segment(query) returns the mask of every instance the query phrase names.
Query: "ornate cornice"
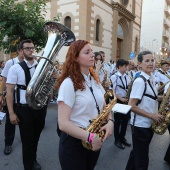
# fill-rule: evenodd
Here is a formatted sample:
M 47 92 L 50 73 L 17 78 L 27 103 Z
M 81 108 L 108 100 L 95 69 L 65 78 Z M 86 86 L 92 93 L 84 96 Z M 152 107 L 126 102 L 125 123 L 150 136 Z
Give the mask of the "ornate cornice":
M 130 12 L 122 5 L 116 2 L 112 2 L 112 8 L 118 11 L 121 15 L 122 16 L 123 16 L 129 20 L 132 21 L 135 19 L 135 16 Z

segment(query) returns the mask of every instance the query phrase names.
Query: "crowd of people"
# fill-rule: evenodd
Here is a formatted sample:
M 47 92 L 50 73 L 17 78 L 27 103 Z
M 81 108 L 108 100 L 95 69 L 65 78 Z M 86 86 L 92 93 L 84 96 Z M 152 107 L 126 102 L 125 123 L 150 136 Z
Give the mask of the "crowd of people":
M 115 139 L 114 144 L 121 149 L 132 146 L 132 150 L 127 161 L 126 170 L 147 170 L 149 163 L 149 147 L 154 133 L 151 127 L 154 122 L 160 123 L 164 121 L 164 115 L 158 114 L 162 99 L 170 89 L 170 78 L 169 63 L 166 61 L 161 62 L 160 68 L 150 51 L 143 51 L 137 57 L 137 66 L 135 66 L 135 62 L 131 60 L 119 59 L 115 61 L 106 62 L 104 51 L 93 52 L 93 47 L 87 40 L 77 40 L 71 44 L 66 55 L 66 59 L 62 67 L 56 61 L 56 72 L 53 76 L 54 80 L 57 76 L 58 81 L 54 89 L 51 89 L 51 96 L 49 96 L 49 102 L 57 99 L 58 109 L 58 130 L 60 138 L 59 147 L 59 159 L 62 170 L 93 170 L 96 164 L 100 154 L 102 145 L 113 133 Z M 35 110 L 29 107 L 26 98 L 26 90 L 29 82 L 34 73 L 38 63 L 33 55 L 35 49 L 33 41 L 29 39 L 20 42 L 17 49 L 18 57 L 6 61 L 4 69 L 1 63 L 2 73 L 2 86 L 0 94 L 1 103 L 5 94 L 7 105 L 3 107 L 6 113 L 5 132 L 5 143 L 4 154 L 9 155 L 12 151 L 12 146 L 15 135 L 15 126 L 18 125 L 19 127 L 22 144 L 23 165 L 25 170 L 41 170 L 41 166 L 37 161 L 37 149 L 39 138 L 44 127 L 48 104 L 48 101 L 45 106 L 39 110 Z M 106 118 L 107 120 L 104 125 L 100 127 L 100 132 L 104 132 L 104 137 L 100 138 L 100 134 L 86 130 L 92 120 L 102 114 L 108 104 L 112 101 L 115 96 L 118 103 L 132 106 L 131 110 L 125 114 L 118 112 L 113 114 L 109 113 Z M 130 121 L 131 126 L 132 138 L 132 144 L 126 138 L 126 134 L 127 126 Z M 170 145 L 165 154 L 164 160 L 170 164 Z M 90 145 L 92 149 L 87 149 L 82 144 L 82 140 Z M 113 94 L 106 99 L 105 94 L 109 91 Z M 164 89 L 160 93 L 160 87 Z

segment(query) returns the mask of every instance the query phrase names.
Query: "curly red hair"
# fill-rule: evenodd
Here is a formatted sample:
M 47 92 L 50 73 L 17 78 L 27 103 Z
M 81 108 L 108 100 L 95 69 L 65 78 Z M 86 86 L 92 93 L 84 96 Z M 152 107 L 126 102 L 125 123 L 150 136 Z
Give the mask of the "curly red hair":
M 58 80 L 57 84 L 57 88 L 59 88 L 61 84 L 64 80 L 65 78 L 70 77 L 73 82 L 74 88 L 76 92 L 78 89 L 83 90 L 85 89 L 84 82 L 84 78 L 81 72 L 79 63 L 77 61 L 78 56 L 79 58 L 79 54 L 81 50 L 86 44 L 91 44 L 88 41 L 84 40 L 78 40 L 72 43 L 71 44 L 69 48 L 66 56 L 66 60 L 63 66 L 62 73 L 59 79 Z M 93 69 L 94 68 L 90 68 L 89 70 L 94 79 L 98 82 L 96 83 L 100 83 L 98 76 L 95 73 Z

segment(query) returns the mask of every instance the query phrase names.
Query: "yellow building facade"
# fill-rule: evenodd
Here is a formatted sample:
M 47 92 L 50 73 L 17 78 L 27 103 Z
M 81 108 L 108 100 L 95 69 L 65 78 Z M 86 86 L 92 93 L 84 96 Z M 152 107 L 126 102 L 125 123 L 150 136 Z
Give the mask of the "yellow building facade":
M 47 9 L 46 19 L 51 20 L 58 15 L 60 15 L 60 22 L 63 24 L 68 26 L 74 33 L 77 39 L 83 39 L 87 40 L 92 44 L 94 52 L 97 51 L 104 51 L 106 55 L 106 60 L 108 61 L 111 59 L 115 61 L 119 58 L 129 59 L 129 55 L 132 51 L 138 54 L 139 50 L 140 35 L 141 23 L 142 0 L 80 0 L 52 0 L 47 3 L 46 11 Z M 57 57 L 60 62 L 64 62 L 68 47 L 63 47 L 60 51 Z

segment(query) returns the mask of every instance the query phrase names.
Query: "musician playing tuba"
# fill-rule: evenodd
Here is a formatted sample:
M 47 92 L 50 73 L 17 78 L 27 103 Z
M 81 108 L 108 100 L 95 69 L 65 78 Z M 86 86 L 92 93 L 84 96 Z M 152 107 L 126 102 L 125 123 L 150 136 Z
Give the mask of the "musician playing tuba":
M 86 169 L 94 169 L 98 159 L 103 142 L 112 135 L 113 127 L 113 122 L 111 121 L 112 117 L 110 112 L 106 118 L 107 120 L 106 125 L 97 127 L 102 131 L 104 130 L 105 134 L 103 139 L 99 138 L 99 135 L 95 133 L 91 133 L 86 130 L 90 123 L 89 121 L 93 120 L 101 114 L 105 106 L 104 95 L 105 92 L 99 80 L 91 67 L 93 67 L 94 63 L 94 54 L 91 46 L 89 42 L 85 40 L 78 40 L 73 42 L 68 50 L 65 63 L 63 69 L 61 76 L 58 81 L 59 92 L 58 95 L 58 117 L 59 127 L 61 131 L 60 137 L 59 152 L 59 158 L 62 169 L 70 169 L 79 170 L 83 168 L 81 167 L 86 167 Z M 86 149 L 82 144 L 82 140 L 92 145 L 92 150 Z
M 126 170 L 139 169 L 148 169 L 149 159 L 149 146 L 153 136 L 153 132 L 151 128 L 152 122 L 154 121 L 158 122 L 162 122 L 164 118 L 165 117 L 159 114 L 158 113 L 158 104 L 157 97 L 158 99 L 157 93 L 157 89 L 155 85 L 154 80 L 152 73 L 154 69 L 154 65 L 155 63 L 154 58 L 151 52 L 149 51 L 144 51 L 139 54 L 137 58 L 138 62 L 138 64 L 141 68 L 141 73 L 139 77 L 135 79 L 133 83 L 130 95 L 130 99 L 128 104 L 132 106 L 131 113 L 131 117 L 130 121 L 132 132 L 133 148 L 130 154 L 129 159 L 126 166 Z

